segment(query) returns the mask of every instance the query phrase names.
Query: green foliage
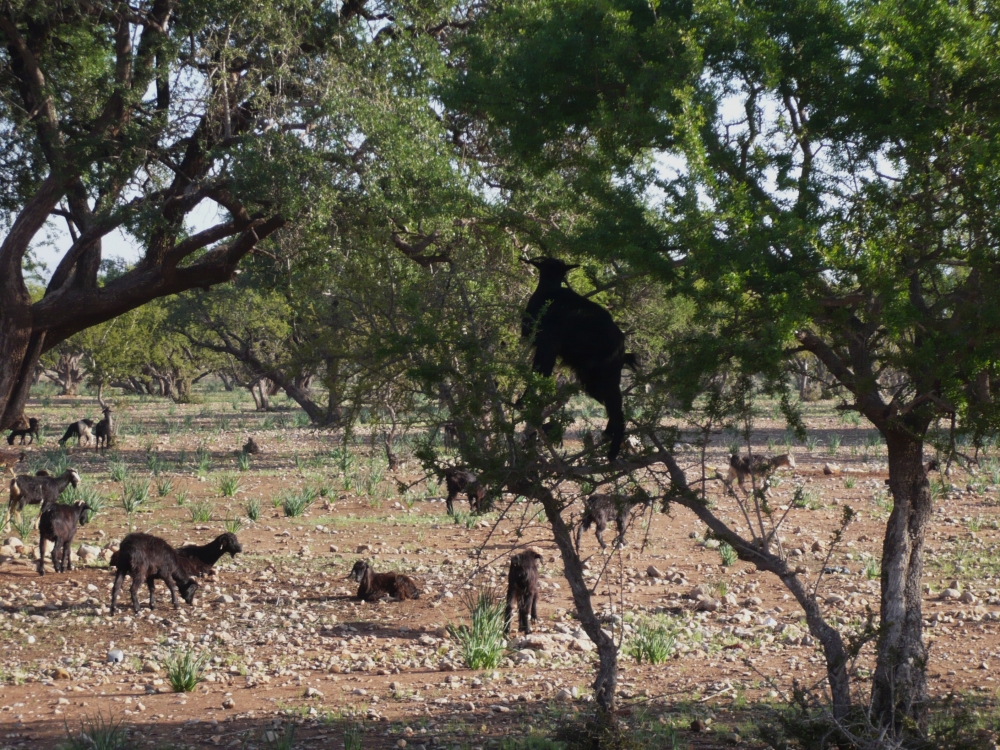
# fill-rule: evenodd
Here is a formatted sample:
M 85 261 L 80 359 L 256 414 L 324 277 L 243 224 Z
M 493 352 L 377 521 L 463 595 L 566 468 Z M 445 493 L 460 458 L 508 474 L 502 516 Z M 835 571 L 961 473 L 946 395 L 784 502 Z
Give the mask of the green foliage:
M 206 523 L 211 520 L 213 505 L 207 501 L 202 501 L 192 504 L 189 508 L 192 522 L 197 523 Z
M 464 624 L 456 626 L 450 623 L 447 627 L 449 634 L 458 642 L 464 663 L 469 668 L 475 670 L 497 668 L 505 655 L 505 604 L 496 589 L 486 586 L 463 593 L 462 599 L 471 619 L 471 626 Z
M 121 461 L 114 461 L 109 464 L 109 469 L 110 477 L 113 481 L 122 483 L 124 482 L 129 473 L 127 464 Z
M 248 519 L 253 522 L 257 522 L 261 516 L 261 500 L 257 497 L 247 499 L 243 506 L 244 511 Z
M 227 532 L 235 534 L 239 532 L 243 527 L 243 520 L 237 516 L 232 517 L 227 517 L 224 523 L 224 527 Z
M 728 567 L 736 564 L 738 557 L 736 550 L 731 545 L 726 542 L 722 542 L 718 549 L 720 556 L 722 565 Z
M 287 492 L 281 498 L 281 506 L 286 517 L 297 517 L 302 515 L 314 501 L 316 497 L 315 491 L 307 488 L 297 492 Z
M 363 746 L 364 729 L 362 725 L 355 723 L 350 723 L 344 728 L 343 737 L 344 746 L 345 750 L 362 750 Z
M 240 450 L 237 454 L 237 460 L 239 471 L 244 472 L 249 471 L 251 464 L 251 459 L 250 454 Z
M 164 659 L 164 666 L 168 680 L 174 692 L 191 692 L 202 681 L 205 668 L 212 656 L 207 650 L 198 655 L 192 650 L 177 650 Z
M 675 643 L 675 635 L 664 625 L 643 621 L 636 625 L 634 634 L 627 642 L 624 648 L 625 652 L 640 664 L 647 663 L 654 665 L 662 664 L 672 655 Z
M 22 511 L 20 519 L 18 519 L 12 515 L 10 518 L 10 524 L 13 530 L 22 541 L 26 542 L 33 531 L 35 519 L 38 514 L 37 510 L 34 510 L 34 506 L 26 506 Z
M 234 497 L 238 490 L 240 485 L 240 480 L 238 476 L 230 475 L 225 475 L 219 479 L 219 490 L 224 497 Z

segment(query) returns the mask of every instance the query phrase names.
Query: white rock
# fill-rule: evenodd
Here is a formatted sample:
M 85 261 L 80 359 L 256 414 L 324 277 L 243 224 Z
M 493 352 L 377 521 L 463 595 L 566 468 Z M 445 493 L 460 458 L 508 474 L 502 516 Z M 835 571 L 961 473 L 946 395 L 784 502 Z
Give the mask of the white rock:
M 555 700 L 565 702 L 572 702 L 574 698 L 570 690 L 563 688 L 558 691 L 555 696 Z
M 941 593 L 939 598 L 945 600 L 954 599 L 958 599 L 961 597 L 961 593 L 958 589 L 954 588 L 947 588 Z
M 107 654 L 107 663 L 119 663 L 123 662 L 124 658 L 124 654 L 122 650 L 118 649 L 112 649 Z
M 19 547 L 23 547 L 24 543 L 20 539 L 16 537 L 11 537 L 4 540 L 3 546 L 10 547 L 15 549 Z
M 101 549 L 95 546 L 83 544 L 79 548 L 77 554 L 81 560 L 86 561 L 96 559 L 101 555 Z
M 654 578 L 664 578 L 663 573 L 657 568 L 653 565 L 650 565 L 647 569 L 647 576 Z

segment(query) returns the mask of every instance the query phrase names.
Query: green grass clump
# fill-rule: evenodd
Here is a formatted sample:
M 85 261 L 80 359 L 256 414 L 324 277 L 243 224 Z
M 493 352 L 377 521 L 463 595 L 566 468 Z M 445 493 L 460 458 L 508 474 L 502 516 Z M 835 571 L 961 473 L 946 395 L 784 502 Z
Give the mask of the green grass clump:
M 123 719 L 116 721 L 111 715 L 106 719 L 100 711 L 96 717 L 87 716 L 81 721 L 80 732 L 74 735 L 69 730 L 67 725 L 68 740 L 61 746 L 62 750 L 132 750 L 135 746 L 128 736 L 129 727 Z
M 160 478 L 156 480 L 157 493 L 159 497 L 165 497 L 169 495 L 173 488 L 173 481 L 168 478 Z
M 247 518 L 251 521 L 255 522 L 259 520 L 261 516 L 261 500 L 258 498 L 250 498 L 244 503 L 243 507 Z
M 302 515 L 317 497 L 316 491 L 309 489 L 305 489 L 298 493 L 289 493 L 283 496 L 281 500 L 281 506 L 286 517 L 297 517 Z
M 129 474 L 127 464 L 121 461 L 114 461 L 109 464 L 109 470 L 110 476 L 113 481 L 123 483 Z
M 486 586 L 476 590 L 467 592 L 463 597 L 463 601 L 468 611 L 472 624 L 455 626 L 450 623 L 447 627 L 449 634 L 458 642 L 463 659 L 467 667 L 474 670 L 487 669 L 496 669 L 505 656 L 506 621 L 504 601 L 500 597 L 498 590 L 491 586 Z
M 251 462 L 250 455 L 244 451 L 240 451 L 237 455 L 237 461 L 238 467 L 241 472 L 247 472 L 250 468 Z
M 219 489 L 222 495 L 227 498 L 235 496 L 239 488 L 240 480 L 238 476 L 232 475 L 225 475 L 220 480 L 219 485 Z
M 345 727 L 343 737 L 345 750 L 362 750 L 363 746 L 363 727 L 355 722 Z
M 237 516 L 233 516 L 231 517 L 227 517 L 224 523 L 224 527 L 227 532 L 234 534 L 238 533 L 243 527 L 243 522 L 241 518 Z
M 206 501 L 201 501 L 190 506 L 189 511 L 191 516 L 192 522 L 199 523 L 206 523 L 211 520 L 212 510 L 212 504 Z
M 654 665 L 664 663 L 673 653 L 675 642 L 675 637 L 666 626 L 659 624 L 654 625 L 647 622 L 641 622 L 636 626 L 635 633 L 624 646 L 625 653 L 633 658 L 640 664 L 645 662 Z
M 26 541 L 33 531 L 35 517 L 39 514 L 35 510 L 30 511 L 27 509 L 35 506 L 26 506 L 22 511 L 21 516 L 19 520 L 13 517 L 10 518 L 10 525 L 18 537 L 22 542 Z
M 175 651 L 163 661 L 169 683 L 175 692 L 191 692 L 203 680 L 204 670 L 211 656 L 207 651 L 197 656 L 191 649 L 183 651 Z
M 731 545 L 726 542 L 722 542 L 718 550 L 720 554 L 722 565 L 728 567 L 733 565 L 737 562 L 738 558 L 737 552 Z

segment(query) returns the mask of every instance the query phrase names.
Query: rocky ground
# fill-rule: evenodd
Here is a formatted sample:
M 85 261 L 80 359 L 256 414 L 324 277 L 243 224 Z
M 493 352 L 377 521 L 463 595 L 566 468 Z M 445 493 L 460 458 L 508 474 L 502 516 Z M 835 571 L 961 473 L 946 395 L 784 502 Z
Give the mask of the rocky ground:
M 120 442 L 106 455 L 72 449 L 68 459 L 105 506 L 74 540 L 76 567 L 70 574 L 36 574 L 37 535 L 3 534 L 0 550 L 0 748 L 56 746 L 94 721 L 122 722 L 141 747 L 280 747 L 294 730 L 294 746 L 337 747 L 356 732 L 364 747 L 482 748 L 513 737 L 547 733 L 573 714 L 587 711 L 595 654 L 577 621 L 548 530 L 521 512 L 455 521 L 445 515 L 439 486 L 421 483 L 401 495 L 396 480 L 409 485 L 421 476 L 413 460 L 391 475 L 365 448 L 331 450 L 331 436 L 296 425 L 290 416 L 257 415 L 224 401 L 188 407 L 122 400 Z M 625 549 L 605 555 L 592 535 L 584 536 L 589 568 L 608 627 L 628 645 L 640 623 L 662 624 L 673 634 L 673 656 L 665 664 L 649 667 L 623 654 L 620 691 L 627 722 L 690 747 L 762 746 L 751 738 L 759 707 L 787 701 L 793 682 L 819 684 L 825 668 L 799 610 L 777 580 L 743 563 L 723 565 L 719 549 L 692 515 L 677 508 L 636 520 Z M 861 629 L 867 609 L 878 610 L 878 556 L 888 505 L 883 450 L 860 428 L 836 422 L 830 410 L 808 416 L 813 444 L 790 446 L 798 465 L 781 473 L 770 502 L 788 510 L 783 544 L 821 594 L 829 618 L 846 633 Z M 933 696 L 994 696 L 1000 652 L 1000 561 L 995 511 L 999 481 L 989 471 L 936 478 L 937 508 L 929 541 L 925 612 Z M 127 482 L 149 482 L 151 495 L 130 520 L 134 528 L 162 536 L 174 544 L 206 542 L 240 520 L 244 554 L 222 560 L 191 606 L 172 609 L 161 583 L 157 608 L 108 614 L 111 580 L 106 561 L 130 526 L 119 500 Z M 544 550 L 540 619 L 534 635 L 512 637 L 510 654 L 496 670 L 468 671 L 445 625 L 466 620 L 466 596 L 485 584 L 504 585 L 507 559 L 513 547 L 531 543 Z M 377 571 L 403 571 L 417 578 L 423 593 L 417 601 L 365 603 L 352 599 L 356 584 L 345 577 L 358 557 L 372 558 Z M 88 402 L 52 398 L 29 407 L 50 426 L 44 445 L 26 448 L 30 468 L 60 462 L 54 439 L 74 414 L 94 408 Z M 173 693 L 165 676 L 165 660 L 186 650 L 208 656 L 205 680 L 191 693 Z M 317 496 L 302 516 L 288 518 L 272 501 L 310 489 Z M 756 451 L 784 453 L 783 434 L 777 424 L 761 426 Z M 265 449 L 241 472 L 234 452 L 251 433 Z M 860 512 L 838 548 L 829 549 L 846 503 Z M 711 494 L 720 514 L 738 523 L 736 503 L 716 485 Z M 863 691 L 871 654 L 864 650 L 854 668 Z M 725 465 L 728 448 L 720 442 L 710 454 L 710 465 Z M 262 510 L 257 523 L 246 519 L 246 505 L 258 499 Z M 694 476 L 697 454 L 682 453 Z M 237 479 L 236 494 L 227 498 L 227 478 Z M 111 478 L 122 465 L 128 470 L 125 483 Z

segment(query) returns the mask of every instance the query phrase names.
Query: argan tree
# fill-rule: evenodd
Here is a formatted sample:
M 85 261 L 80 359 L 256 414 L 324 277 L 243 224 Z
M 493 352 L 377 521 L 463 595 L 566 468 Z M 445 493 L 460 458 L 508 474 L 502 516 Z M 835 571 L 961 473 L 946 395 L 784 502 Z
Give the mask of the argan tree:
M 534 206 L 520 213 L 539 245 L 624 264 L 623 270 L 661 278 L 667 295 L 692 306 L 692 329 L 667 342 L 668 363 L 658 384 L 689 406 L 712 378 L 730 367 L 773 384 L 795 371 L 803 354 L 819 360 L 843 409 L 859 411 L 885 437 L 894 506 L 884 539 L 876 663 L 868 712 L 876 727 L 895 736 L 922 733 L 927 721 L 926 646 L 921 635 L 924 539 L 933 503 L 922 461 L 929 432 L 940 420 L 981 433 L 997 425 L 994 391 L 1000 341 L 997 236 L 1000 207 L 1000 44 L 996 3 L 779 1 L 762 3 L 696 2 L 526 2 L 497 5 L 480 18 L 462 46 L 464 64 L 446 100 L 470 123 L 466 137 L 496 156 L 488 166 L 517 202 L 541 181 L 562 187 L 564 220 L 550 220 Z M 835 718 L 845 720 L 853 707 L 839 635 L 824 630 L 816 601 L 802 595 L 813 633 L 829 635 L 828 666 Z M 801 590 L 794 571 L 774 560 L 767 562 L 733 536 L 737 552 Z M 691 501 L 683 474 L 676 473 L 674 490 L 708 522 L 711 514 Z
M 439 32 L 448 25 L 439 19 L 415 19 L 402 8 L 367 8 L 365 2 L 332 3 L 286 0 L 249 5 L 228 0 L 64 3 L 53 0 L 14 0 L 0 4 L 0 206 L 6 227 L 0 245 L 0 428 L 6 428 L 21 412 L 40 356 L 77 332 L 138 307 L 151 299 L 229 281 L 240 261 L 288 223 L 303 220 L 325 191 L 345 195 L 370 149 L 351 114 L 361 100 L 405 99 L 405 75 L 397 77 L 389 95 L 379 57 L 414 38 L 392 33 L 397 26 Z M 25 283 L 31 245 L 46 222 L 58 222 L 70 237 L 40 299 L 32 301 Z M 141 258 L 126 272 L 102 284 L 98 275 L 107 234 L 122 230 L 141 248 Z M 373 38 L 370 23 L 378 24 L 383 32 Z

